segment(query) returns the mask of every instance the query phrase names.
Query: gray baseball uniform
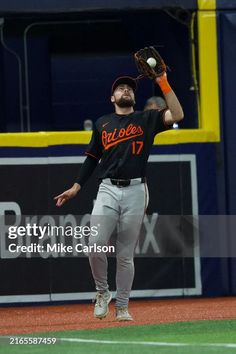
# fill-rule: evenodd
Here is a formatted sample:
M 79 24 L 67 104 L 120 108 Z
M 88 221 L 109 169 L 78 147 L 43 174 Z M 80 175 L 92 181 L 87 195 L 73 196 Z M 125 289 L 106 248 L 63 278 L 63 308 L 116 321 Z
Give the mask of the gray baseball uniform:
M 114 230 L 117 225 L 116 242 L 116 258 L 117 262 L 116 283 L 117 292 L 116 297 L 116 306 L 127 306 L 134 276 L 134 268 L 133 259 L 134 251 L 138 238 L 143 218 L 148 202 L 148 193 L 146 183 L 140 183 L 141 179 L 132 179 L 133 184 L 126 187 L 120 187 L 112 184 L 109 179 L 104 179 L 100 185 L 96 201 L 92 212 L 91 221 L 92 225 L 99 225 L 99 233 L 97 237 L 91 237 L 90 241 L 90 245 L 95 243 L 102 246 L 107 245 Z M 108 289 L 107 276 L 107 255 L 103 252 L 101 253 L 91 253 L 89 256 L 90 263 L 97 290 L 104 290 Z

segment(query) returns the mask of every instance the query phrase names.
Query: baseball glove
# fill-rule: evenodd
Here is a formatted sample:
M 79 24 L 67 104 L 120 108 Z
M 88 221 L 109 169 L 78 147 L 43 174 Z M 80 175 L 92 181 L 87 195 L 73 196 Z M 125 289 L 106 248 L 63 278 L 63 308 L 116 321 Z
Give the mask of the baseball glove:
M 143 49 L 141 49 L 134 54 L 135 61 L 137 68 L 139 72 L 142 76 L 145 76 L 151 79 L 155 79 L 160 76 L 161 76 L 166 72 L 167 68 L 167 67 L 164 61 L 158 52 L 154 47 L 150 46 L 151 47 L 146 47 Z M 150 66 L 147 61 L 150 58 L 154 58 L 157 64 L 153 67 Z

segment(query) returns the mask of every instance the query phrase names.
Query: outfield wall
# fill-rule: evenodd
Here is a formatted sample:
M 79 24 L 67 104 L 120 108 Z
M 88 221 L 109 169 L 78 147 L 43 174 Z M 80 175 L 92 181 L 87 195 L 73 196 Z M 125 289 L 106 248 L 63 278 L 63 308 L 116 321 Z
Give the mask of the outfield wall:
M 155 228 L 161 218 L 167 215 L 178 216 L 193 215 L 197 221 L 199 215 L 217 215 L 217 197 L 216 168 L 217 158 L 215 144 L 209 143 L 197 144 L 178 144 L 153 147 L 147 174 L 150 194 L 150 201 L 147 213 L 151 219 L 145 221 L 142 234 L 142 242 L 136 255 L 136 273 L 132 296 L 137 297 L 181 296 L 200 295 L 233 295 L 229 284 L 230 264 L 220 254 L 218 250 L 206 257 L 206 252 L 201 247 L 201 234 L 193 228 L 184 228 L 181 220 L 176 227 L 183 229 L 184 238 L 193 240 L 191 252 L 187 254 L 165 253 L 163 244 L 168 241 L 168 235 L 161 239 L 161 233 Z M 60 214 L 66 218 L 70 215 L 87 215 L 86 222 L 88 222 L 98 184 L 95 173 L 78 197 L 68 203 L 59 210 L 55 205 L 53 197 L 71 185 L 76 177 L 82 162 L 86 145 L 53 145 L 48 147 L 28 148 L 20 147 L 16 148 L 6 147 L 0 149 L 1 154 L 0 163 L 2 190 L 0 208 L 3 215 L 9 214 L 13 217 L 12 225 L 20 225 L 25 215 L 32 222 L 40 224 L 50 222 Z M 6 224 L 2 217 L 1 222 L 1 285 L 2 283 L 0 302 L 74 300 L 92 298 L 93 285 L 87 257 L 81 257 L 58 254 L 38 255 L 7 252 L 9 242 Z M 110 278 L 111 290 L 115 289 L 114 277 L 115 259 L 110 257 Z M 172 239 L 168 245 L 168 252 L 176 247 L 176 242 Z M 229 239 L 225 238 L 222 230 L 223 247 L 228 247 Z M 16 244 L 22 244 L 18 237 Z M 204 258 L 200 259 L 202 253 Z

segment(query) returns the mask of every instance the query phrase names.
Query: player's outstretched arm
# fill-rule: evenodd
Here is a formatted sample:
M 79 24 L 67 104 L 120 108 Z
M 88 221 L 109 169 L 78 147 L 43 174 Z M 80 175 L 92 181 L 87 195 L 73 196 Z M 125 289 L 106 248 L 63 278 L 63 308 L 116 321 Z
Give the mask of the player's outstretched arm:
M 54 200 L 56 200 L 56 206 L 60 207 L 61 206 L 67 201 L 75 197 L 81 188 L 80 184 L 76 183 L 74 183 L 74 185 L 69 189 L 58 195 L 54 197 Z
M 92 174 L 98 163 L 98 159 L 94 158 L 90 156 L 87 156 L 81 168 L 79 175 L 74 184 L 71 188 L 67 190 L 55 197 L 54 196 L 54 200 L 56 200 L 56 206 L 60 207 L 61 206 L 67 201 L 75 197 L 80 190 Z
M 165 123 L 168 125 L 178 122 L 183 119 L 184 115 L 182 107 L 176 95 L 168 82 L 166 73 L 165 73 L 161 76 L 156 78 L 155 81 L 160 87 L 162 91 L 169 109 L 165 113 Z
M 182 108 L 179 101 L 171 87 L 167 79 L 167 67 L 163 59 L 158 51 L 152 46 L 138 50 L 134 55 L 135 62 L 138 70 L 141 75 L 138 78 L 145 76 L 149 78 L 159 85 L 162 91 L 169 109 L 165 113 L 164 119 L 166 124 L 170 125 L 183 119 L 184 115 Z

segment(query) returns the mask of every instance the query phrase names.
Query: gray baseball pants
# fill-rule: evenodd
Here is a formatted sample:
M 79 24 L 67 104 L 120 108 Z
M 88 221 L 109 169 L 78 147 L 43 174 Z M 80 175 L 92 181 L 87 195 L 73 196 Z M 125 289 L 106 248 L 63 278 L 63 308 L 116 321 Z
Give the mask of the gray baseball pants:
M 117 226 L 115 250 L 116 248 L 116 260 L 117 264 L 116 269 L 116 307 L 127 306 L 134 277 L 134 252 L 138 239 L 143 219 L 148 203 L 148 191 L 146 183 L 140 183 L 140 179 L 135 179 L 131 180 L 132 185 L 125 187 L 119 187 L 111 184 L 110 179 L 104 179 L 100 185 L 97 196 L 91 216 L 91 226 L 95 225 L 99 225 L 98 230 L 98 236 L 94 237 L 90 236 L 89 244 L 92 245 L 96 244 L 102 246 L 108 245 L 113 232 Z M 108 289 L 107 275 L 108 265 L 106 253 L 91 252 L 89 255 L 89 260 L 97 291 L 102 291 Z

